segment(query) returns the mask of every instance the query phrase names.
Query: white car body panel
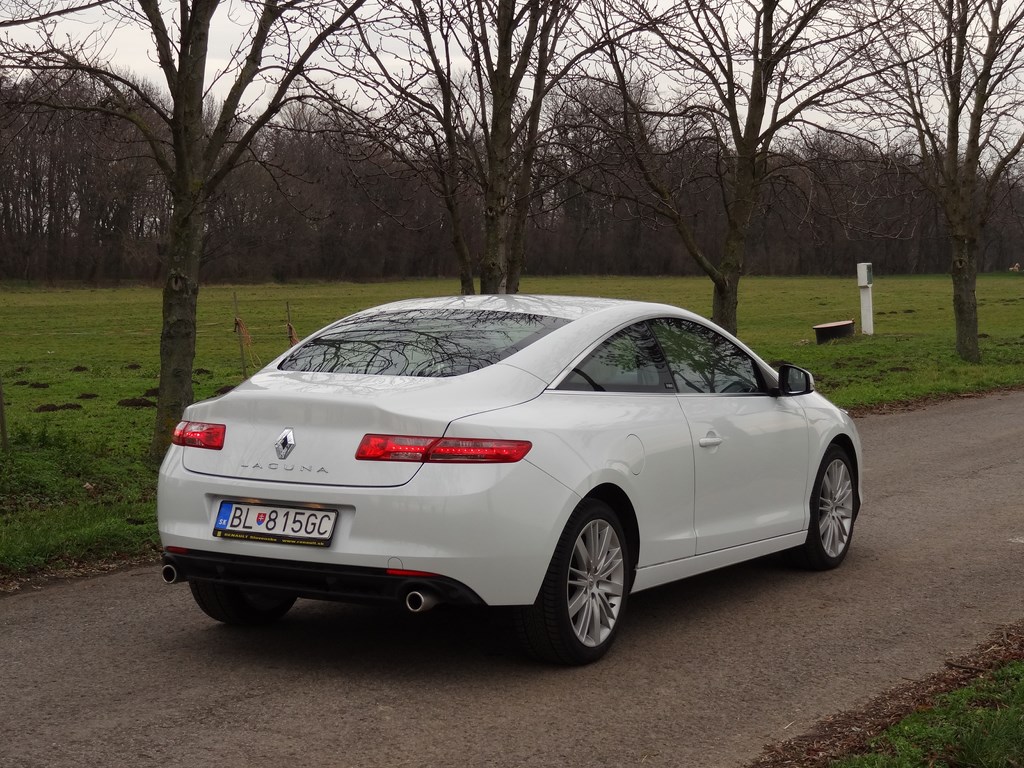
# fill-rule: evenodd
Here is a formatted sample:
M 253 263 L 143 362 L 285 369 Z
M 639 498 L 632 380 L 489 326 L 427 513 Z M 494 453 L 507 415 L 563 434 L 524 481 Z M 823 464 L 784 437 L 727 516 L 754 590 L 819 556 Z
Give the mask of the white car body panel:
M 580 498 L 606 483 L 622 489 L 641 517 L 639 562 L 640 566 L 688 557 L 695 553 L 694 514 L 694 461 L 686 421 L 678 407 L 675 395 L 565 392 L 550 391 L 528 404 L 454 422 L 451 434 L 515 435 L 516 424 L 524 422 L 545 425 L 529 432 L 534 445 L 526 460 L 542 468 Z M 553 521 L 555 530 L 560 533 L 568 519 L 568 515 Z
M 756 558 L 780 552 L 800 546 L 806 538 L 806 531 L 735 547 L 714 551 L 689 558 L 637 569 L 635 580 L 631 592 L 637 592 L 740 563 Z
M 708 395 L 686 394 L 678 398 L 695 437 L 696 491 L 695 512 L 698 555 L 800 531 L 807 527 L 808 472 L 809 454 L 806 418 L 797 398 L 774 398 L 767 395 Z M 721 440 L 717 445 L 700 446 L 701 439 Z M 752 467 L 759 467 L 755 477 L 749 476 Z
M 488 605 L 522 604 L 535 598 L 545 571 L 558 534 L 553 521 L 566 519 L 580 499 L 551 477 L 525 461 L 512 465 L 464 466 L 426 466 L 407 485 L 390 489 L 304 485 L 299 495 L 287 484 L 230 478 L 206 478 L 200 483 L 180 469 L 182 448 L 171 448 L 162 466 L 158 497 L 159 523 L 163 545 L 250 557 L 287 559 L 300 557 L 303 561 L 381 569 L 400 568 L 435 573 L 466 584 Z M 225 499 L 250 499 L 268 502 L 317 504 L 340 510 L 341 518 L 330 548 L 301 547 L 301 553 L 287 545 L 220 539 L 211 537 L 218 504 Z
M 338 375 L 264 370 L 226 396 L 189 407 L 184 418 L 197 421 L 231 421 L 231 427 L 223 451 L 187 450 L 183 459 L 186 470 L 208 475 L 288 482 L 348 486 L 397 486 L 408 482 L 420 468 L 419 463 L 355 461 L 355 447 L 366 433 L 441 436 L 452 419 L 482 410 L 505 407 L 529 400 L 541 393 L 546 383 L 519 369 L 498 364 L 462 376 L 446 379 L 415 377 Z M 296 446 L 286 459 L 278 459 L 273 445 L 286 427 L 296 431 Z M 350 443 L 348 450 L 338 447 Z

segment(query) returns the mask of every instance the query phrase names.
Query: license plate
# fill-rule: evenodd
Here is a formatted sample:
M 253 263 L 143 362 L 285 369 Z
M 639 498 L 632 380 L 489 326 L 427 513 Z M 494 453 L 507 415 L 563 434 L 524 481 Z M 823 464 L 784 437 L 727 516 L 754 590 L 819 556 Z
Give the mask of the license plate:
M 315 509 L 277 506 L 224 500 L 220 503 L 213 533 L 214 537 L 242 540 L 324 547 L 328 546 L 332 538 L 338 514 L 335 509 Z

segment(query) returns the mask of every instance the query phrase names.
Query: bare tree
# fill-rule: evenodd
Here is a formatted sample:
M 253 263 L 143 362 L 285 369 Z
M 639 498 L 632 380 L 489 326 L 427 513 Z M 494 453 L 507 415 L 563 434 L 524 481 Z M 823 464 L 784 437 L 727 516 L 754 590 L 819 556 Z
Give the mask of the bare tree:
M 404 0 L 389 6 L 390 14 L 360 25 L 360 49 L 338 51 L 338 59 L 353 65 L 345 71 L 360 83 L 347 105 L 348 118 L 379 145 L 387 163 L 396 160 L 426 176 L 445 205 L 460 266 L 461 290 L 474 293 L 473 273 L 476 262 L 471 251 L 466 211 L 467 201 L 481 200 L 483 253 L 479 260 L 481 293 L 517 292 L 522 268 L 526 223 L 534 191 L 532 173 L 541 137 L 541 106 L 555 84 L 567 76 L 588 54 L 599 48 L 588 31 L 584 0 Z
M 366 0 L 252 0 L 231 4 L 228 27 L 237 35 L 226 68 L 211 78 L 211 28 L 218 10 L 230 11 L 223 0 L 185 0 L 172 4 L 151 0 L 117 0 L 103 5 L 103 23 L 78 40 L 44 18 L 60 10 L 70 13 L 83 5 L 70 0 L 62 7 L 55 1 L 20 0 L 15 18 L 44 17 L 36 26 L 38 42 L 28 44 L 7 36 L 0 45 L 3 66 L 36 73 L 35 83 L 53 82 L 54 87 L 34 93 L 31 100 L 44 107 L 74 107 L 59 101 L 61 81 L 86 76 L 104 88 L 104 98 L 90 108 L 128 121 L 140 132 L 165 180 L 171 201 L 171 215 L 163 250 L 164 278 L 158 410 L 150 454 L 155 461 L 163 455 L 177 421 L 193 397 L 192 375 L 196 336 L 196 306 L 207 206 L 226 177 L 246 158 L 254 139 L 288 102 L 303 98 L 303 87 L 315 77 L 317 52 L 346 26 Z M 152 54 L 164 79 L 165 96 L 113 65 L 105 54 L 105 39 L 96 35 L 125 26 L 147 31 L 152 40 Z M 225 86 L 221 102 L 214 106 L 211 88 L 218 83 Z
M 850 98 L 850 86 L 865 78 L 873 67 L 865 65 L 872 31 L 855 0 L 680 0 L 664 13 L 658 4 L 637 0 L 630 9 L 638 24 L 652 31 L 630 45 L 609 48 L 610 66 L 621 92 L 624 135 L 650 194 L 648 203 L 674 227 L 684 247 L 714 283 L 713 319 L 725 328 L 736 331 L 739 284 L 752 223 L 763 211 L 765 185 L 788 168 L 788 160 L 777 152 L 779 142 L 807 125 L 825 123 L 828 110 Z M 677 191 L 662 173 L 665 161 L 688 147 L 701 147 L 716 160 L 715 180 L 726 216 L 724 238 L 714 247 L 704 246 L 696 235 L 691 211 L 682 209 Z
M 63 0 L 39 0 L 31 4 L 24 4 L 19 8 L 14 8 L 10 18 L 0 18 L 0 29 L 4 29 L 25 26 L 86 11 L 106 5 L 115 0 L 83 0 L 79 2 L 67 2 Z
M 864 100 L 870 104 L 869 126 L 885 125 L 893 142 L 916 145 L 915 170 L 943 212 L 952 251 L 951 269 L 957 353 L 964 361 L 980 362 L 976 281 L 981 240 L 987 224 L 1009 190 L 1024 144 L 1024 4 L 1013 0 L 923 0 L 909 5 L 885 27 L 883 54 L 899 65 L 878 75 L 877 87 L 867 92 Z

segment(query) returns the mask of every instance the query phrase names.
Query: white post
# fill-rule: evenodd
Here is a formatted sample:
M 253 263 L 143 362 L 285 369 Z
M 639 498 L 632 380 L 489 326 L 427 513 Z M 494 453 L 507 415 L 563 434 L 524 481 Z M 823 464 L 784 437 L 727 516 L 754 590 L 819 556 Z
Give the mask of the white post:
M 872 294 L 873 272 L 871 263 L 860 263 L 857 265 L 858 283 L 860 290 L 861 316 L 861 332 L 865 335 L 873 335 L 873 307 Z

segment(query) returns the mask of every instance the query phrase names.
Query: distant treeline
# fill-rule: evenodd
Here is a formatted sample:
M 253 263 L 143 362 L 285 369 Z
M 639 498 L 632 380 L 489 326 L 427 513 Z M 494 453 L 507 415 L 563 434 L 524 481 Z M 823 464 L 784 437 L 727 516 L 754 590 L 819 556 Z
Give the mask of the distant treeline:
M 459 274 L 443 205 L 419 178 L 362 151 L 358 139 L 331 125 L 312 128 L 293 114 L 261 135 L 248 162 L 227 179 L 207 218 L 203 274 L 204 281 L 362 280 Z M 0 279 L 48 283 L 66 279 L 100 284 L 160 280 L 160 241 L 171 211 L 166 189 L 148 153 L 124 124 L 91 112 L 49 111 L 15 106 L 11 86 L 0 84 Z M 870 260 L 881 273 L 932 273 L 949 271 L 950 255 L 943 217 L 900 157 L 883 156 L 870 145 L 819 135 L 787 147 L 775 162 L 785 163 L 765 203 L 767 214 L 750 243 L 745 272 L 760 275 L 853 274 L 857 262 Z M 673 232 L 644 215 L 643 209 L 622 195 L 624 167 L 610 168 L 596 146 L 572 146 L 573 131 L 558 131 L 557 116 L 549 116 L 557 141 L 541 147 L 535 189 L 545 190 L 536 199 L 527 237 L 526 274 L 702 275 Z M 985 231 L 978 271 L 1001 271 L 1022 260 L 1022 224 L 1015 213 L 1021 194 L 1010 186 Z M 681 159 L 679 185 L 685 187 L 698 237 L 711 250 L 722 241 L 724 208 L 715 184 L 701 184 L 700 156 Z

